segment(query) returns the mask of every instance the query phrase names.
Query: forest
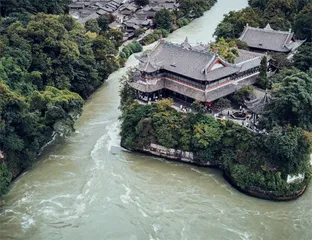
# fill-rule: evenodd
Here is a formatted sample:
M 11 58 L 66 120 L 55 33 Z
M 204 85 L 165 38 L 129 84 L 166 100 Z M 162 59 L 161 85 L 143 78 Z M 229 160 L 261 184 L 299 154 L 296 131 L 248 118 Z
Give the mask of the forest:
M 120 34 L 107 29 L 108 19 L 100 19 L 92 24 L 100 30 L 97 34 L 92 28 L 85 29 L 70 16 L 65 14 L 68 2 L 59 0 L 46 1 L 42 0 L 33 1 L 23 0 L 1 1 L 0 36 L 0 156 L 0 196 L 8 191 L 9 182 L 23 170 L 32 165 L 41 149 L 55 134 L 64 135 L 72 131 L 75 120 L 81 113 L 84 100 L 97 89 L 110 74 L 119 67 L 117 55 L 120 44 Z

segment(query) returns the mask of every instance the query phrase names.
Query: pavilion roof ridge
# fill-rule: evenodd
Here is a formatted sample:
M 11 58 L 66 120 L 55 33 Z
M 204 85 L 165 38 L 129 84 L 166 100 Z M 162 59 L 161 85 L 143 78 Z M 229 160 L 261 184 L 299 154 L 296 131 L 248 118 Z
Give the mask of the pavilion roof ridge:
M 244 61 L 234 64 L 232 65 L 239 66 L 245 64 L 245 63 L 253 61 L 258 58 L 259 59 L 263 59 L 261 58 L 267 55 L 262 55 L 264 56 L 257 56 L 253 58 L 248 59 Z
M 252 30 L 262 31 L 269 32 L 274 32 L 286 34 L 290 34 L 292 29 L 291 28 L 287 31 L 281 30 L 274 30 L 274 29 L 270 27 L 271 28 L 268 28 L 264 27 L 266 28 L 255 27 L 249 26 L 248 23 L 245 27 Z
M 183 50 L 187 51 L 191 51 L 203 54 L 212 56 L 212 57 L 216 54 L 210 51 L 201 50 L 190 48 L 186 48 L 182 46 L 181 45 L 181 44 L 171 42 L 167 41 L 166 42 L 163 38 L 162 40 L 158 40 L 162 43 L 171 46 L 169 45 L 176 47 L 177 47 Z

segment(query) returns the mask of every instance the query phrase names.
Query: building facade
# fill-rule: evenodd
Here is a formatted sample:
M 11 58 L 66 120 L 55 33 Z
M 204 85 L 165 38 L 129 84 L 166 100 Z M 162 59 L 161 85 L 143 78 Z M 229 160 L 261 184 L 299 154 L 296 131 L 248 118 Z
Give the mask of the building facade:
M 157 99 L 163 97 L 168 97 L 180 99 L 186 102 L 192 103 L 194 101 L 198 101 L 210 106 L 213 101 L 226 96 L 236 91 L 242 87 L 255 83 L 259 73 L 260 62 L 264 55 L 260 53 L 239 50 L 239 55 L 234 64 L 230 64 L 214 53 L 210 52 L 203 48 L 199 48 L 196 46 L 192 47 L 186 40 L 180 45 L 160 40 L 150 52 L 146 52 L 137 58 L 140 62 L 134 73 L 134 80 L 128 84 L 135 89 L 138 98 L 148 101 Z

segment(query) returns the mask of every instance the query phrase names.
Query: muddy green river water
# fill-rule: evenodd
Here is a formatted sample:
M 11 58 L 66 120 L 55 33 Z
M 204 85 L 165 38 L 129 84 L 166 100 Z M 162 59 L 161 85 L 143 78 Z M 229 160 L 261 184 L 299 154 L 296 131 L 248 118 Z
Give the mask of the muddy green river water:
M 0 212 L 0 239 L 32 239 L 59 240 L 95 239 L 156 240 L 239 239 L 312 239 L 312 191 L 311 186 L 302 197 L 295 201 L 279 203 L 256 199 L 242 194 L 234 189 L 224 180 L 220 171 L 176 163 L 135 153 L 117 151 L 119 144 L 120 113 L 118 109 L 119 101 L 118 91 L 119 87 L 119 79 L 129 68 L 137 63 L 133 55 L 128 61 L 125 67 L 112 74 L 105 83 L 85 104 L 83 114 L 76 124 L 76 131 L 68 138 L 45 151 L 40 157 L 39 162 L 31 169 L 22 174 L 12 185 L 11 191 L 4 198 L 4 205 Z M 174 42 L 182 42 L 187 35 L 191 44 L 211 41 L 214 29 L 225 13 L 243 8 L 247 5 L 247 0 L 219 0 L 217 4 L 203 16 L 187 26 L 172 33 L 167 39 Z

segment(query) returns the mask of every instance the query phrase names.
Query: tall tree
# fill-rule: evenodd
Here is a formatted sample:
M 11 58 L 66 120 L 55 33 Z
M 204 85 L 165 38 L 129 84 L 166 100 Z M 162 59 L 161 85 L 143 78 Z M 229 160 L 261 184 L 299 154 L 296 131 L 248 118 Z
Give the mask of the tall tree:
M 296 67 L 302 71 L 308 71 L 311 67 L 312 69 L 312 42 L 308 43 L 306 43 L 301 46 L 298 51 L 294 56 L 294 59 L 293 59 L 295 67 Z
M 173 22 L 173 18 L 171 12 L 167 9 L 164 8 L 156 12 L 156 14 L 154 20 L 157 28 L 160 29 L 164 29 L 170 31 L 172 27 Z
M 305 6 L 302 11 L 300 11 L 298 15 L 296 17 L 293 25 L 296 36 L 301 39 L 306 39 L 311 42 L 312 40 L 312 1 L 311 3 Z
M 47 1 L 43 0 L 31 0 L 33 1 L 25 0 L 2 0 L 0 5 L 1 11 L 2 16 L 5 16 L 13 12 L 17 12 L 26 11 L 30 13 L 36 13 L 41 12 L 45 13 L 54 14 L 66 13 L 68 10 L 68 6 L 70 2 L 69 0 L 51 0 Z
M 110 17 L 108 15 L 104 14 L 105 15 L 101 15 L 98 19 L 97 17 L 98 24 L 101 29 L 101 33 L 102 31 L 103 33 L 107 31 L 108 30 L 108 26 L 110 22 Z
M 272 125 L 277 124 L 281 125 L 285 125 L 289 124 L 293 126 L 298 126 L 304 129 L 308 130 L 312 130 L 312 78 L 307 74 L 302 72 L 298 72 L 286 77 L 274 88 L 272 100 L 268 106 L 266 116 L 271 124 Z
M 245 8 L 239 11 L 231 11 L 227 14 L 224 17 L 223 22 L 219 23 L 214 33 L 214 34 L 218 39 L 222 37 L 227 38 L 238 38 L 241 34 L 243 32 L 244 28 L 247 24 L 250 26 L 255 27 L 259 27 L 261 22 L 259 21 L 261 20 L 259 11 L 250 7 Z
M 100 28 L 97 20 L 95 19 L 89 19 L 85 24 L 85 29 L 91 32 L 99 34 L 98 33 L 100 32 L 101 28 Z

